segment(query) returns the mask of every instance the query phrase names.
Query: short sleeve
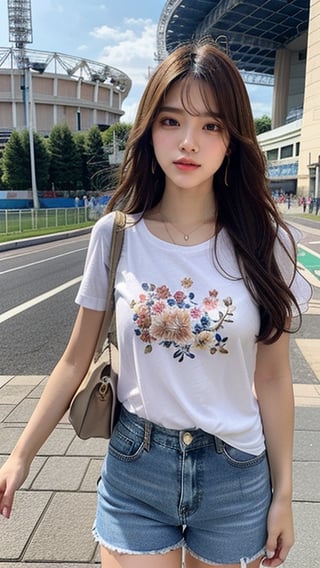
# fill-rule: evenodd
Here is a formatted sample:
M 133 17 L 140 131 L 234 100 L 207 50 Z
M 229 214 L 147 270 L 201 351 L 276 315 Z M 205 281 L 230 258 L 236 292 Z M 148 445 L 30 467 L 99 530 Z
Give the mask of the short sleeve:
M 77 294 L 75 300 L 76 303 L 86 308 L 101 311 L 105 311 L 108 285 L 108 279 L 109 271 L 108 266 L 114 216 L 111 212 L 97 221 L 93 228 L 90 239 L 85 264 L 83 277 Z
M 312 295 L 312 288 L 310 284 L 302 274 L 300 270 L 296 265 L 296 257 L 294 248 L 288 234 L 284 229 L 280 228 L 278 234 L 274 250 L 277 263 L 284 279 L 290 288 L 302 313 L 307 311 L 309 302 Z M 302 236 L 299 230 L 289 225 L 288 228 L 297 246 Z M 296 307 L 293 305 L 293 316 L 297 316 L 298 314 Z

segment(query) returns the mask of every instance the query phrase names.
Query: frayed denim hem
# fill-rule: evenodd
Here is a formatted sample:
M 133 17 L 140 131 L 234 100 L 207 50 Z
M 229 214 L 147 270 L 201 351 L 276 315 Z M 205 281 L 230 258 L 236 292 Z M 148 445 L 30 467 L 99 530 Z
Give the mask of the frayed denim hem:
M 240 567 L 243 568 L 247 568 L 249 564 L 253 562 L 258 558 L 265 555 L 265 548 L 262 549 L 256 554 L 250 558 L 246 557 L 239 559 L 239 561 L 236 560 L 231 562 L 230 561 L 218 562 L 211 561 L 199 555 L 194 552 L 186 545 L 185 544 L 185 548 L 188 553 L 196 559 L 211 566 L 218 566 L 222 564 L 227 564 L 229 563 L 234 564 L 238 562 L 240 562 Z
M 138 551 L 134 550 L 134 551 L 114 546 L 107 542 L 102 539 L 95 528 L 93 528 L 92 531 L 93 536 L 96 542 L 100 545 L 112 552 L 116 552 L 120 554 L 135 555 L 156 555 L 165 554 L 172 551 L 176 550 L 180 548 L 182 549 L 184 545 L 184 539 L 182 538 L 178 543 L 159 550 L 143 551 Z

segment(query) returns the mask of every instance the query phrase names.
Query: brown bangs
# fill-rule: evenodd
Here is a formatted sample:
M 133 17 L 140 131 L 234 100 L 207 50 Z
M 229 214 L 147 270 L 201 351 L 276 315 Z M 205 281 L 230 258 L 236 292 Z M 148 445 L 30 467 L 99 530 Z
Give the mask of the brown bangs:
M 216 97 L 213 93 L 211 88 L 205 80 L 200 77 L 195 77 L 192 71 L 190 71 L 182 77 L 176 78 L 169 86 L 166 90 L 163 97 L 162 104 L 165 105 L 165 98 L 170 89 L 175 85 L 179 84 L 181 88 L 181 98 L 180 98 L 182 107 L 186 112 L 192 116 L 199 116 L 199 108 L 195 101 L 193 101 L 191 93 L 191 88 L 196 80 L 199 90 L 199 91 L 203 105 L 207 114 L 224 125 L 224 115 Z M 161 104 L 159 110 L 160 110 L 162 105 Z

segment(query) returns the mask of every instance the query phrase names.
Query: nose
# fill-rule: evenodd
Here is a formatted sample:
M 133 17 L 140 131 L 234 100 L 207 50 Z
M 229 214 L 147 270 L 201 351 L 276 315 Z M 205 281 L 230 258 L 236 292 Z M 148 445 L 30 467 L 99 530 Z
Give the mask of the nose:
M 198 145 L 195 139 L 194 133 L 193 133 L 191 129 L 188 129 L 184 134 L 179 144 L 179 147 L 180 151 L 190 152 L 193 153 L 198 151 Z

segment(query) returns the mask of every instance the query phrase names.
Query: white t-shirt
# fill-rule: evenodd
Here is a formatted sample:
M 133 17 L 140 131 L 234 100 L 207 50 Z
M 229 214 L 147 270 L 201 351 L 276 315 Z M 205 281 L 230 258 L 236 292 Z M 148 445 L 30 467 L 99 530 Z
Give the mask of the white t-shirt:
M 259 311 L 241 278 L 230 240 L 225 230 L 219 232 L 217 253 L 219 262 L 229 277 L 225 275 L 213 260 L 213 239 L 195 246 L 182 246 L 163 241 L 152 234 L 142 220 L 126 229 L 123 248 L 118 267 L 115 288 L 117 332 L 120 361 L 118 392 L 119 399 L 129 411 L 167 428 L 180 429 L 199 428 L 248 453 L 259 454 L 264 448 L 264 439 L 258 405 L 253 392 L 253 383 L 257 346 L 255 339 L 259 331 Z M 101 218 L 93 227 L 82 281 L 76 299 L 77 303 L 89 309 L 104 310 L 108 283 L 108 269 L 110 242 L 114 215 L 111 213 Z M 298 272 L 291 287 L 304 311 L 310 295 L 310 287 Z M 286 278 L 291 280 L 292 270 L 286 260 Z M 277 255 L 285 257 L 279 245 Z

